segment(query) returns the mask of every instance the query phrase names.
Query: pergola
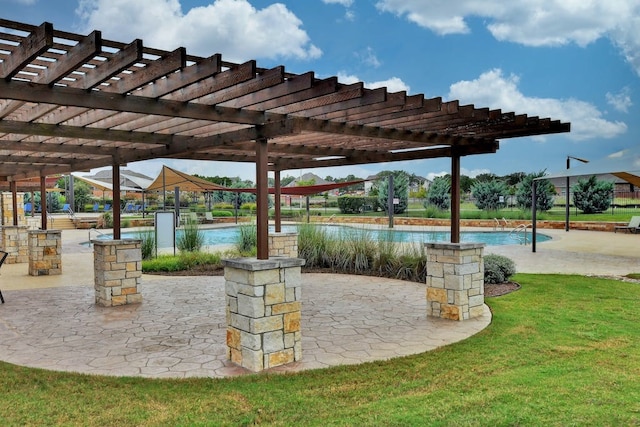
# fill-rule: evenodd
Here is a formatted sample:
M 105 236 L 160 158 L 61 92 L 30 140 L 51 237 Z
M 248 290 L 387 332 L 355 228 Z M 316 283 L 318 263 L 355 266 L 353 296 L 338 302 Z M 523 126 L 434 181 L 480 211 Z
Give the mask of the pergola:
M 450 157 L 452 164 L 452 243 L 459 243 L 459 177 L 461 156 L 496 152 L 499 146 L 498 139 L 568 132 L 570 123 L 466 105 L 402 92 L 388 92 L 386 88 L 368 89 L 361 83 L 341 84 L 336 77 L 318 78 L 311 72 L 300 74 L 288 72 L 283 66 L 267 69 L 259 68 L 254 60 L 239 64 L 225 61 L 219 53 L 206 58 L 191 55 L 182 47 L 170 52 L 144 46 L 142 41 L 120 42 L 102 39 L 100 31 L 84 35 L 55 30 L 50 22 L 37 26 L 0 19 L 0 181 L 8 181 L 14 193 L 20 180 L 39 176 L 43 188 L 45 176 L 113 165 L 114 200 L 119 199 L 119 165 L 148 159 L 173 158 L 256 163 L 258 214 L 258 259 L 268 259 L 267 171 L 274 171 L 278 200 L 281 170 Z M 114 210 L 114 239 L 120 239 L 120 216 Z M 279 204 L 275 205 L 279 225 Z M 42 227 L 46 230 L 46 215 Z

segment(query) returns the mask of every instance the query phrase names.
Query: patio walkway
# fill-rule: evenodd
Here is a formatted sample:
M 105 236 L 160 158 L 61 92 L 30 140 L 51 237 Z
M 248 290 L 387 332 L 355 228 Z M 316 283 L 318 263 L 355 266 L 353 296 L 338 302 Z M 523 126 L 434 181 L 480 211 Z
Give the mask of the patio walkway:
M 31 367 L 107 375 L 157 377 L 221 377 L 245 374 L 245 370 L 227 362 L 225 341 L 226 327 L 223 277 L 189 277 L 143 276 L 143 304 L 110 308 L 96 307 L 94 303 L 92 249 L 77 243 L 87 239 L 87 231 L 64 231 L 63 236 L 63 275 L 32 277 L 27 275 L 27 264 L 3 265 L 0 285 L 7 303 L 0 306 L 0 360 Z M 303 290 L 303 361 L 271 371 L 294 371 L 385 359 L 428 351 L 466 338 L 484 329 L 491 322 L 491 314 L 486 305 L 483 317 L 471 321 L 455 322 L 425 317 L 425 286 L 421 284 L 361 276 L 316 274 L 305 274 Z M 540 230 L 555 237 L 553 241 L 539 244 L 537 253 L 531 253 L 531 246 L 488 246 L 485 253 L 502 253 L 515 260 L 519 271 L 619 275 L 640 271 L 640 255 L 637 250 L 639 236 L 596 232 Z

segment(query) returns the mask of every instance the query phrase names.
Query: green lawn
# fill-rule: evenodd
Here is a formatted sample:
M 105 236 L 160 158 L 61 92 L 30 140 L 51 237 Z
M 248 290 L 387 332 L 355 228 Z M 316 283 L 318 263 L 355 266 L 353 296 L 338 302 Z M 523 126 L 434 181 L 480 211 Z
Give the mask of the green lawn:
M 520 425 L 640 425 L 640 329 L 637 322 L 640 309 L 640 285 L 610 280 L 577 276 L 520 274 L 514 277 L 522 286 L 521 290 L 502 297 L 486 299 L 494 314 L 493 323 L 483 332 L 467 340 L 432 352 L 381 362 L 285 375 L 258 375 L 222 380 L 203 379 L 163 380 L 100 377 L 43 371 L 0 363 L 0 421 L 1 425 L 206 425 L 434 425 L 451 426 Z

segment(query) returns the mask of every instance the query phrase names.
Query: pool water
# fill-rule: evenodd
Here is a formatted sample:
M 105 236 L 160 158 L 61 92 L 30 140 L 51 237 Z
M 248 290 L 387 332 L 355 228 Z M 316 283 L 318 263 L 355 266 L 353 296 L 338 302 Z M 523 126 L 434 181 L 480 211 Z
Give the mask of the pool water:
M 368 228 L 333 225 L 318 225 L 330 235 L 340 235 L 344 237 L 358 237 L 365 233 L 367 237 L 373 240 L 391 240 L 395 242 L 409 243 L 450 242 L 450 233 L 443 231 L 413 231 L 382 229 L 372 229 Z M 461 243 L 484 243 L 491 246 L 517 244 L 523 243 L 515 235 L 509 231 L 476 231 L 472 232 L 460 232 L 460 239 Z M 209 246 L 234 244 L 238 242 L 240 226 L 200 230 L 204 237 L 204 244 Z M 130 238 L 134 239 L 139 238 L 139 234 L 134 232 L 130 233 L 126 232 L 120 236 L 124 239 Z M 297 227 L 293 225 L 286 225 L 282 227 L 282 232 L 297 232 Z M 537 232 L 537 242 L 543 242 L 551 239 L 551 237 Z M 526 231 L 527 243 L 531 242 L 532 235 L 531 231 Z M 176 239 L 183 231 L 178 229 Z M 518 233 L 518 237 L 522 238 L 522 233 Z M 101 238 L 112 238 L 106 235 Z M 272 226 L 270 232 L 274 231 Z

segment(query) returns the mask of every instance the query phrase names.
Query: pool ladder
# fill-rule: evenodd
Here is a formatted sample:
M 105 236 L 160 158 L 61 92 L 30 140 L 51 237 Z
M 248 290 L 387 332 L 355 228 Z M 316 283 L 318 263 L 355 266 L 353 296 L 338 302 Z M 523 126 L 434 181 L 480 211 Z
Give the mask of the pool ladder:
M 534 226 L 531 224 L 521 224 L 516 227 L 509 233 L 509 237 L 517 240 L 521 244 L 526 245 L 529 243 L 528 234 L 527 232 L 528 228 L 532 228 Z
M 92 232 L 93 232 L 99 236 L 105 237 L 109 237 L 107 235 L 95 229 L 91 229 L 88 231 L 88 235 L 89 247 L 91 247 L 91 236 Z

